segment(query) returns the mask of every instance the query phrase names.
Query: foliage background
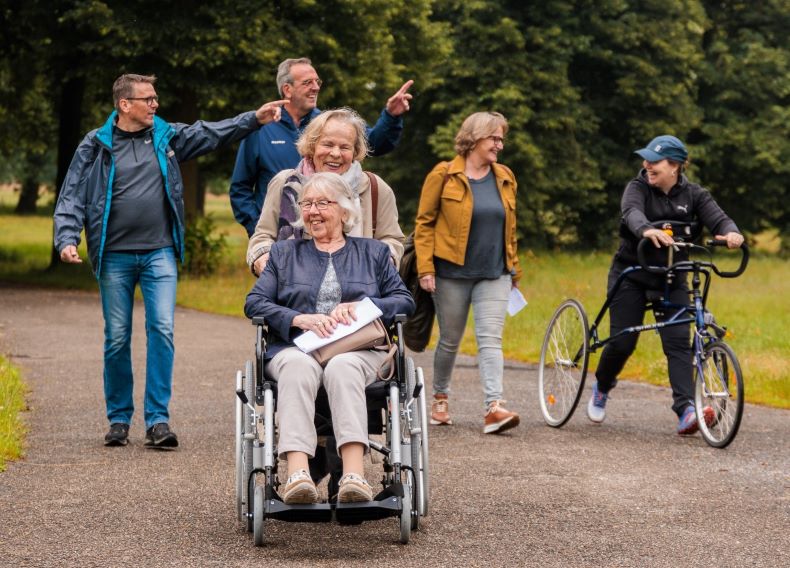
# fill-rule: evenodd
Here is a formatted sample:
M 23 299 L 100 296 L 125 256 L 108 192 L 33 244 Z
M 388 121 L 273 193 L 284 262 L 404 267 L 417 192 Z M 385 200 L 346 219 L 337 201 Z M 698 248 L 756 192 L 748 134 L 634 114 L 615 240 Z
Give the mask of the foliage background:
M 117 75 L 128 71 L 157 74 L 162 116 L 179 121 L 223 118 L 277 97 L 274 77 L 277 64 L 286 57 L 310 56 L 325 82 L 319 99 L 322 108 L 350 105 L 374 122 L 388 96 L 407 78 L 415 79 L 414 102 L 399 149 L 388 156 L 369 160 L 366 166 L 381 173 L 397 191 L 403 224 L 410 226 L 423 177 L 438 160 L 452 156 L 452 138 L 461 120 L 473 110 L 496 109 L 509 118 L 511 127 L 502 161 L 513 168 L 520 183 L 520 229 L 522 246 L 591 248 L 610 244 L 615 232 L 621 190 L 640 165 L 632 152 L 658 134 L 673 133 L 689 143 L 692 159 L 691 177 L 705 184 L 747 232 L 788 228 L 787 179 L 790 148 L 789 74 L 790 0 L 549 0 L 542 2 L 475 0 L 219 0 L 215 2 L 130 0 L 3 0 L 0 4 L 0 177 L 23 182 L 18 211 L 35 211 L 38 183 L 56 187 L 82 134 L 99 125 L 110 110 L 110 86 Z M 203 215 L 205 189 L 226 190 L 235 147 L 183 165 L 190 218 Z

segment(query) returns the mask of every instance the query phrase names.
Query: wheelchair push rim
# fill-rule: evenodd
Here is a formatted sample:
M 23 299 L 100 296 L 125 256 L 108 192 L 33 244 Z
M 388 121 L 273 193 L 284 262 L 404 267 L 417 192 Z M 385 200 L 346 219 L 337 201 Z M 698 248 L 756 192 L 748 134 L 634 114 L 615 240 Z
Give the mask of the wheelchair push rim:
M 563 302 L 555 311 L 547 328 L 542 345 L 538 372 L 539 376 L 539 396 L 541 411 L 545 422 L 552 427 L 561 427 L 570 419 L 580 399 L 585 382 L 589 358 L 589 329 L 587 317 L 583 307 L 578 301 L 570 299 Z

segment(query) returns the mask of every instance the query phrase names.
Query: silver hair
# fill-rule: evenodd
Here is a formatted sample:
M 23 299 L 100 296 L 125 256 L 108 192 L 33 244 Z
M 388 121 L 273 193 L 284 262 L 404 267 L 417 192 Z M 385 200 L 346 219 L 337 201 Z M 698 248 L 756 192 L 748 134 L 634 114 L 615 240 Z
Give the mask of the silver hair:
M 283 86 L 286 84 L 293 84 L 293 78 L 290 73 L 292 66 L 300 64 L 303 64 L 312 66 L 311 59 L 303 57 L 301 58 L 290 58 L 285 60 L 279 64 L 276 79 L 278 91 L 281 97 L 283 96 Z
M 349 184 L 338 174 L 329 172 L 313 174 L 301 188 L 298 198 L 300 202 L 310 188 L 332 200 L 336 201 L 340 208 L 348 215 L 343 225 L 343 232 L 347 234 L 356 225 L 362 221 L 362 212 L 360 204 L 355 201 L 353 191 Z M 297 221 L 292 224 L 295 228 L 304 228 L 304 223 L 300 209 Z

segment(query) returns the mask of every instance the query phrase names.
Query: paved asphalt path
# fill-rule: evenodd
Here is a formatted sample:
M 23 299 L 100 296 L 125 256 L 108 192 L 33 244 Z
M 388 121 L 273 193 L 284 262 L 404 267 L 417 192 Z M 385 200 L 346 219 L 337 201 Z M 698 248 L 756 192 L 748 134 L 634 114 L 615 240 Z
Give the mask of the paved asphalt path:
M 506 391 L 511 407 L 523 413 L 522 425 L 507 435 L 483 436 L 481 391 L 472 358 L 461 359 L 451 400 L 455 426 L 431 429 L 432 512 L 408 546 L 398 545 L 398 522 L 393 518 L 352 527 L 266 522 L 268 547 L 256 549 L 234 516 L 234 376 L 253 349 L 253 329 L 245 320 L 177 309 L 175 391 L 170 412 L 182 446 L 175 452 L 150 451 L 143 448 L 141 388 L 137 388 L 137 410 L 129 447 L 105 448 L 101 442 L 106 429 L 102 388 L 102 323 L 98 298 L 92 294 L 0 288 L 0 348 L 21 368 L 31 388 L 27 456 L 0 475 L 0 566 L 176 566 L 180 567 L 381 566 L 424 567 L 467 566 L 683 566 L 790 566 L 790 441 L 790 412 L 747 405 L 740 435 L 728 450 L 712 450 L 698 437 L 678 439 L 668 389 L 622 382 L 610 403 L 607 422 L 598 427 L 588 422 L 582 410 L 560 431 L 543 426 L 536 398 L 536 374 L 530 366 L 507 365 Z M 142 386 L 144 369 L 144 331 L 141 317 L 135 319 L 134 362 Z M 430 379 L 430 354 L 416 357 Z

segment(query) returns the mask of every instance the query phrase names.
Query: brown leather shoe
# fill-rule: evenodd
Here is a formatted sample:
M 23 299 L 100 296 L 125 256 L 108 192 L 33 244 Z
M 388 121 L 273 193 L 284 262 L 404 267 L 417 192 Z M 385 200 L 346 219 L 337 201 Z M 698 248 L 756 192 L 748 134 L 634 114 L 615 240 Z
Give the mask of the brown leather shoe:
M 513 428 L 519 424 L 520 418 L 518 414 L 507 410 L 502 406 L 506 401 L 502 400 L 498 400 L 490 403 L 484 419 L 484 434 L 493 434 L 500 433 Z
M 430 425 L 452 425 L 453 423 L 449 413 L 449 409 L 448 394 L 435 394 L 434 399 L 431 405 L 431 412 Z

